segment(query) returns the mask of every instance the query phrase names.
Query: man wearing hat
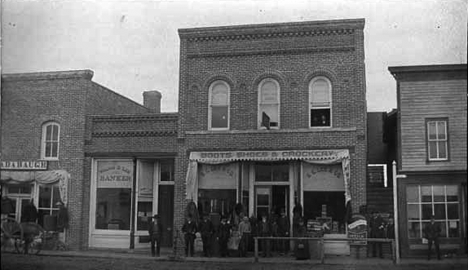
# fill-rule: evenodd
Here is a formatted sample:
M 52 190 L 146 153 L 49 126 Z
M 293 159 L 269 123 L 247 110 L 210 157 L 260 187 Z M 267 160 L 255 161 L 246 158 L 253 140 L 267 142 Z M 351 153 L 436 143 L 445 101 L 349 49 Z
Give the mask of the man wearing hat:
M 437 257 L 438 260 L 441 260 L 441 256 L 439 246 L 439 239 L 441 232 L 441 228 L 439 224 L 435 222 L 435 216 L 431 214 L 431 221 L 425 227 L 423 233 L 424 231 L 424 236 L 428 241 L 428 255 L 427 259 L 430 260 L 431 258 L 431 254 L 432 244 L 434 244 Z
M 156 213 L 153 217 L 151 222 L 149 226 L 149 234 L 151 241 L 151 248 L 152 256 L 154 257 L 155 255 L 159 256 L 160 254 L 160 243 L 162 236 L 163 229 L 159 219 L 159 217 Z M 155 247 L 156 244 L 156 249 Z

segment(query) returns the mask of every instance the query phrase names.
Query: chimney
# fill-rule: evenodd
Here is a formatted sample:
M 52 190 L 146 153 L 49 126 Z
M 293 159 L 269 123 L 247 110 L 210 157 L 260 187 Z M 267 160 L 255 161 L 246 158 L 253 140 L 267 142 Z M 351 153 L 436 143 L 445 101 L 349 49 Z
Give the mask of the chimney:
M 143 105 L 151 110 L 155 113 L 160 113 L 161 111 L 161 100 L 162 96 L 160 92 L 155 90 L 151 91 L 144 91 L 143 94 Z

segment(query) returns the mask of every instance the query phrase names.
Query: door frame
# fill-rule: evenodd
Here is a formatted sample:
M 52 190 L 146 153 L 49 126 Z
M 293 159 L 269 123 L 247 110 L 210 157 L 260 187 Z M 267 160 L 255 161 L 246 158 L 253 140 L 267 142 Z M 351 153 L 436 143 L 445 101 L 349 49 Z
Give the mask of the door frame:
M 300 186 L 302 182 L 299 172 L 301 167 L 300 164 L 292 160 L 289 163 L 289 174 L 288 181 L 268 182 L 255 182 L 255 162 L 250 162 L 249 166 L 245 166 L 248 168 L 249 186 L 249 213 L 257 216 L 256 207 L 257 206 L 256 199 L 256 188 L 258 187 L 289 186 L 289 209 L 284 209 L 286 210 L 290 220 L 290 224 L 293 224 L 293 212 L 295 196 L 295 187 L 294 183 L 297 182 Z M 301 202 L 302 196 L 302 188 L 303 187 L 299 186 L 297 195 Z M 292 235 L 293 226 L 290 226 L 290 235 Z

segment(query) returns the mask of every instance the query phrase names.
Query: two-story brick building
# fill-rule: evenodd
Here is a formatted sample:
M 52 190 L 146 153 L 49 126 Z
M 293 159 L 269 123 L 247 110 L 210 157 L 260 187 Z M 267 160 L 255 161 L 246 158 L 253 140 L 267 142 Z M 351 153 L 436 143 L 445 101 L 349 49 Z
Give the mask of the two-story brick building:
M 92 81 L 93 72 L 89 70 L 10 74 L 2 74 L 1 125 L 1 178 L 2 194 L 12 202 L 13 207 L 9 215 L 19 221 L 25 218 L 21 216 L 25 206 L 32 200 L 38 211 L 38 223 L 47 227 L 45 216 L 56 215 L 59 209 L 57 202 L 64 202 L 69 214 L 69 225 L 63 236 L 68 246 L 72 249 L 82 248 L 86 242 L 85 233 L 88 227 L 88 204 L 85 199 L 89 180 L 85 165 L 86 123 L 86 115 L 127 113 L 135 115 L 152 112 L 151 110 L 112 91 Z
M 364 19 L 350 20 L 325 21 L 185 29 L 180 29 L 180 70 L 178 140 L 182 143 L 176 158 L 175 201 L 176 223 L 180 228 L 185 216 L 185 207 L 189 201 L 197 202 L 199 213 L 218 217 L 231 215 L 239 204 L 249 216 L 279 214 L 284 209 L 293 225 L 293 209 L 299 202 L 303 209 L 303 214 L 311 229 L 315 222 L 327 222 L 330 230 L 326 237 L 346 236 L 346 222 L 347 204 L 357 211 L 366 201 L 366 97 L 363 35 Z M 344 242 L 341 247 L 329 251 L 348 254 L 350 249 Z
M 398 195 L 399 235 L 402 256 L 410 256 L 423 254 L 427 248 L 423 240 L 423 228 L 430 220 L 430 215 L 435 215 L 436 222 L 440 224 L 442 231 L 440 242 L 443 252 L 466 252 L 467 234 L 467 214 L 466 210 L 467 194 L 467 64 L 453 65 L 405 66 L 389 67 L 389 71 L 396 78 L 398 104 L 396 129 L 397 133 L 396 141 L 398 146 L 396 159 L 398 167 Z

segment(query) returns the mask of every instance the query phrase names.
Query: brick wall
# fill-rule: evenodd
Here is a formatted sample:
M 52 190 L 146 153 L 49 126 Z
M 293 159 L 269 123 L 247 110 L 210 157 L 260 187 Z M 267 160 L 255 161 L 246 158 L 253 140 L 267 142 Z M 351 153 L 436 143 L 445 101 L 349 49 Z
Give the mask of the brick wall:
M 103 86 L 93 82 L 90 82 L 92 85 L 87 88 L 87 103 L 86 112 L 88 115 L 107 114 L 141 114 L 148 113 L 151 111 L 142 105 L 115 92 Z
M 122 112 L 135 113 L 148 112 L 146 108 L 103 87 L 91 81 L 94 72 L 89 70 L 71 71 L 12 74 L 2 74 L 2 91 L 1 108 L 2 126 L 1 131 L 2 143 L 1 147 L 2 159 L 6 161 L 23 160 L 40 160 L 42 125 L 48 121 L 57 121 L 60 125 L 60 138 L 59 161 L 48 161 L 48 170 L 63 169 L 70 173 L 71 177 L 68 187 L 68 207 L 70 218 L 70 226 L 66 236 L 67 243 L 71 249 L 80 249 L 87 241 L 87 236 L 84 232 L 88 229 L 88 219 L 89 207 L 84 199 L 89 192 L 86 186 L 89 181 L 89 172 L 84 152 L 85 142 L 85 116 L 90 113 L 98 114 Z
M 329 21 L 184 29 L 179 30 L 180 41 L 179 126 L 178 136 L 182 147 L 176 161 L 176 227 L 183 223 L 183 211 L 187 203 L 185 199 L 185 179 L 189 151 L 263 150 L 310 149 L 349 149 L 351 154 L 351 191 L 353 211 L 357 212 L 360 205 L 366 204 L 366 167 L 367 163 L 366 130 L 366 103 L 363 20 Z M 316 76 L 326 76 L 332 82 L 332 117 L 333 127 L 328 129 L 309 129 L 308 83 Z M 265 78 L 275 78 L 280 85 L 280 130 L 257 130 L 257 117 L 258 83 Z M 226 80 L 230 87 L 230 131 L 218 132 L 208 130 L 208 96 L 210 83 L 218 79 Z
M 88 126 L 86 140 L 86 150 L 87 154 L 100 153 L 173 153 L 177 152 L 177 114 L 167 113 L 163 114 L 117 115 L 88 116 Z

